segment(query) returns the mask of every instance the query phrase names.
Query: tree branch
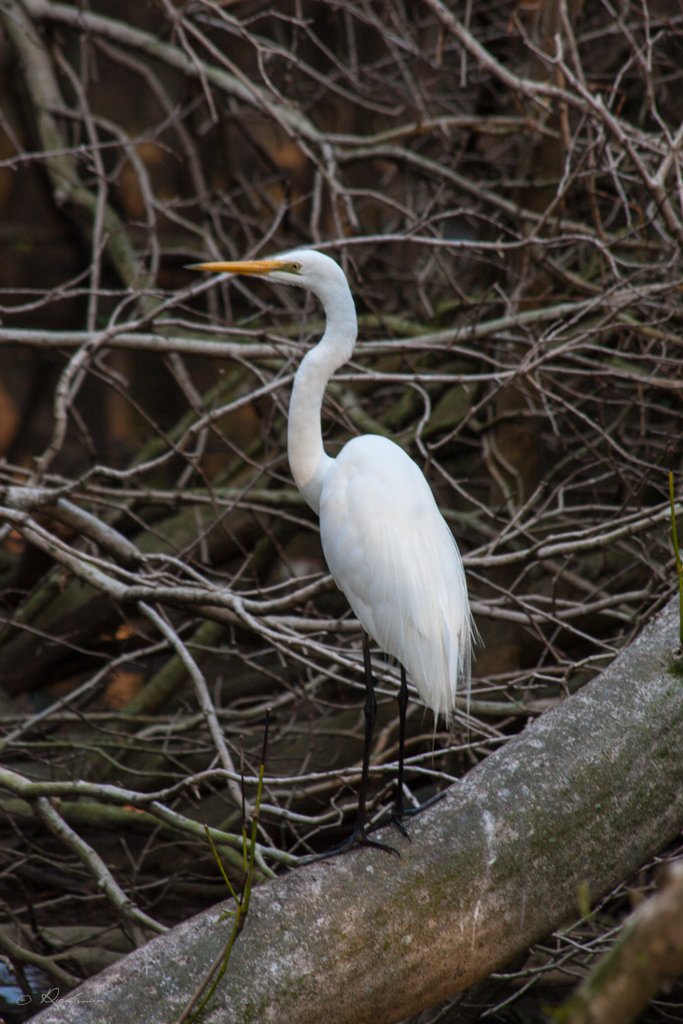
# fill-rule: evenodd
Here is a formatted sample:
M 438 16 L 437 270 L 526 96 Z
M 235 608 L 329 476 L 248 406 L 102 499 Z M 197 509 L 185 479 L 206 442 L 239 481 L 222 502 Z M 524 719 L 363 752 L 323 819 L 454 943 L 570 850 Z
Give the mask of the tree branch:
M 683 691 L 680 664 L 676 662 L 677 605 L 674 600 L 608 668 L 577 695 L 533 723 L 502 750 L 492 754 L 437 804 L 411 822 L 411 843 L 391 834 L 391 842 L 400 844 L 401 860 L 366 849 L 300 870 L 255 891 L 249 920 L 211 1013 L 222 1022 L 288 1020 L 311 1024 L 322 1017 L 330 1024 L 389 1024 L 463 991 L 504 964 L 577 911 L 582 886 L 596 899 L 630 874 L 683 826 Z M 168 1021 L 226 940 L 222 905 L 190 920 L 126 958 L 35 1019 L 38 1024 L 121 1023 L 143 1018 L 150 1024 Z M 144 992 L 138 984 L 141 972 L 147 977 Z

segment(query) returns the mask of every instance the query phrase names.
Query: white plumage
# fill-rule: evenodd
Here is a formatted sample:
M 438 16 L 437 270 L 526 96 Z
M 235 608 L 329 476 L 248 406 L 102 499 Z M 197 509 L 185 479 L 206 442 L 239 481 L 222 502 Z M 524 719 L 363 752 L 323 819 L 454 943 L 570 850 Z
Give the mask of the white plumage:
M 363 627 L 383 651 L 395 657 L 405 668 L 423 701 L 437 714 L 448 715 L 455 704 L 458 681 L 470 682 L 471 620 L 464 571 L 457 545 L 436 504 L 430 488 L 416 463 L 395 443 L 375 434 L 351 439 L 334 460 L 324 453 L 319 416 L 325 387 L 332 373 L 350 358 L 357 336 L 357 316 L 347 281 L 340 267 L 324 254 L 307 250 L 288 253 L 279 258 L 301 268 L 288 279 L 312 291 L 322 303 L 326 314 L 326 329 L 318 345 L 306 354 L 296 375 L 289 411 L 288 454 L 294 479 L 313 509 L 319 512 L 322 547 L 331 573 Z M 270 273 L 268 278 L 284 281 L 286 275 Z
M 463 565 L 455 541 L 417 464 L 398 446 L 384 437 L 369 434 L 350 440 L 334 460 L 324 452 L 320 418 L 324 390 L 331 375 L 351 357 L 357 335 L 357 320 L 353 299 L 344 273 L 332 258 L 313 250 L 295 250 L 267 260 L 198 264 L 197 269 L 249 274 L 309 289 L 323 304 L 327 322 L 322 340 L 305 355 L 296 373 L 289 410 L 288 453 L 292 476 L 311 508 L 319 514 L 322 546 L 331 573 L 365 630 L 383 650 L 402 663 L 423 701 L 438 715 L 449 715 L 454 705 L 459 681 L 469 683 L 472 626 Z
M 463 567 L 453 536 L 438 510 L 431 491 L 419 467 L 400 447 L 382 436 L 366 435 L 349 441 L 323 476 L 320 504 L 321 542 L 330 571 L 360 622 L 382 650 L 398 659 L 416 686 L 421 699 L 438 714 L 448 715 L 455 702 L 458 678 L 467 680 L 469 674 L 470 618 Z

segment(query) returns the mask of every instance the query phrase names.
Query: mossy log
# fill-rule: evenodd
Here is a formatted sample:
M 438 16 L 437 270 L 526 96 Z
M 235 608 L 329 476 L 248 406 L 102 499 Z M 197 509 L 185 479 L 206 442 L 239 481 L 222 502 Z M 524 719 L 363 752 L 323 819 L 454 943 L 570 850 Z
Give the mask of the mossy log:
M 683 825 L 683 679 L 677 652 L 678 609 L 672 602 L 610 666 L 579 693 L 529 725 L 525 731 L 470 772 L 440 802 L 410 822 L 411 842 L 390 831 L 381 837 L 399 848 L 401 857 L 367 848 L 298 870 L 255 890 L 246 924 L 206 1019 L 210 1022 L 280 1021 L 389 1024 L 453 996 L 491 974 L 555 927 L 578 915 L 579 892 L 587 886 L 593 900 L 603 896 L 673 838 Z M 39 1024 L 128 1024 L 132 1020 L 172 1022 L 226 941 L 231 923 L 223 917 L 230 904 L 222 904 L 188 921 L 131 954 L 34 1019 Z

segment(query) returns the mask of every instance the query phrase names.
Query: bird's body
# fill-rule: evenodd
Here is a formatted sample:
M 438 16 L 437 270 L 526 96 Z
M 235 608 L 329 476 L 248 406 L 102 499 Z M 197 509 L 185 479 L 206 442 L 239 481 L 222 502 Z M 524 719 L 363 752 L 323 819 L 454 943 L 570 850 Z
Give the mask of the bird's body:
M 375 434 L 351 439 L 334 459 L 325 453 L 322 440 L 321 413 L 324 390 L 332 374 L 350 359 L 357 338 L 357 319 L 353 300 L 344 272 L 332 259 L 314 250 L 296 250 L 268 260 L 195 265 L 197 269 L 256 275 L 272 281 L 306 287 L 323 303 L 327 323 L 320 342 L 306 353 L 295 375 L 288 420 L 288 455 L 293 478 L 310 507 L 319 515 L 322 546 L 331 573 L 363 627 L 383 651 L 395 657 L 411 677 L 422 700 L 438 714 L 448 716 L 454 707 L 459 680 L 468 684 L 472 627 L 463 565 L 455 541 L 417 464 L 396 443 Z M 354 837 L 364 837 L 365 788 L 375 700 L 367 657 L 366 743 L 359 815 Z M 401 714 L 401 757 L 407 692 L 403 675 Z M 400 784 L 396 808 L 402 813 Z
M 405 667 L 423 702 L 438 714 L 447 715 L 454 706 L 459 678 L 467 679 L 469 670 L 470 617 L 463 566 L 451 532 L 438 510 L 431 490 L 417 464 L 397 445 L 382 436 L 368 435 L 349 440 L 324 475 L 320 503 L 320 526 L 322 546 L 331 573 L 361 624 L 382 650 L 396 658 Z

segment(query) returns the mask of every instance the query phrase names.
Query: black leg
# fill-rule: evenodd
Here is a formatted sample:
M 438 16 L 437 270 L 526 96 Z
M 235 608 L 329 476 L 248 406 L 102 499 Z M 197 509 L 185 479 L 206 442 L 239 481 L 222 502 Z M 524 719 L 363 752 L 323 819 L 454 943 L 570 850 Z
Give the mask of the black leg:
M 394 847 L 368 837 L 366 826 L 367 813 L 366 808 L 369 777 L 369 767 L 377 708 L 368 637 L 363 630 L 363 656 L 366 694 L 364 709 L 365 725 L 362 766 L 356 820 L 352 833 L 341 845 L 325 853 L 306 858 L 306 862 L 327 858 L 355 846 L 371 846 L 398 854 Z
M 368 635 L 363 631 L 363 655 L 366 693 L 364 710 L 365 724 L 362 769 L 359 791 L 357 816 L 354 830 L 355 834 L 364 834 L 366 822 L 366 807 L 369 776 L 369 768 L 377 707 L 372 670 Z
M 408 701 L 408 691 L 406 673 L 401 665 L 401 682 L 398 696 L 399 716 L 399 750 L 397 780 L 397 790 L 392 817 L 392 821 L 406 838 L 411 839 L 403 820 L 415 815 L 442 799 L 446 794 L 446 790 L 434 795 L 418 806 L 409 809 L 405 809 L 403 792 L 404 772 L 406 723 Z
M 405 746 L 406 719 L 408 702 L 408 691 L 406 673 L 404 667 L 400 665 L 400 687 L 398 697 L 399 719 L 399 745 L 397 787 L 393 816 L 393 821 L 405 837 L 409 838 L 407 830 L 403 823 L 405 812 L 403 791 Z
M 393 847 L 368 838 L 366 830 L 367 816 L 366 806 L 369 777 L 369 768 L 377 709 L 368 635 L 363 631 L 362 638 L 364 670 L 366 691 L 364 711 L 365 719 L 365 727 L 361 778 L 359 790 L 357 815 L 354 830 L 347 845 L 370 845 L 392 852 L 396 852 Z

